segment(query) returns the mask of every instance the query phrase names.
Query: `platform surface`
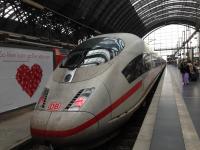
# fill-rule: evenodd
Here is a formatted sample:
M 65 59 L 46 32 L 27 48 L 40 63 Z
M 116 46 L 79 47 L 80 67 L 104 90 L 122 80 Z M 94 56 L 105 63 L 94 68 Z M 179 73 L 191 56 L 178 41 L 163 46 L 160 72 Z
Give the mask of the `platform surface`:
M 11 112 L 2 114 L 0 114 L 0 150 L 7 150 L 11 149 L 27 140 L 31 138 L 30 133 L 30 119 L 32 112 L 33 108 L 31 107 L 32 108 L 27 108 Z
M 187 85 L 183 85 L 180 72 L 177 67 L 171 65 L 167 65 L 157 89 L 144 121 L 139 134 L 135 143 L 133 150 L 200 150 L 200 139 L 199 141 L 200 133 L 200 80 L 195 82 L 191 82 Z

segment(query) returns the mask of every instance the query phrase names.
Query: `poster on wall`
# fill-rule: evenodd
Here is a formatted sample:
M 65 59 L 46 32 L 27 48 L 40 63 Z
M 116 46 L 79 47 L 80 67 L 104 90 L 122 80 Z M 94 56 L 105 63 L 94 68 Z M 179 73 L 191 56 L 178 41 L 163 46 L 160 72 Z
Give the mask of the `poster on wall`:
M 0 47 L 0 113 L 11 110 L 37 102 L 42 91 L 47 81 L 49 76 L 53 70 L 53 51 L 36 50 L 30 49 L 16 48 L 4 47 Z

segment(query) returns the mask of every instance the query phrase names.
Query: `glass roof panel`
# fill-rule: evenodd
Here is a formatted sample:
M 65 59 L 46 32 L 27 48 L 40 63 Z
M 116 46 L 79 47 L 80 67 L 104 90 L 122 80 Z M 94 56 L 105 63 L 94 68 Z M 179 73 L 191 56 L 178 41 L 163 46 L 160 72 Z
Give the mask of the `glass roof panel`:
M 161 10 L 157 12 L 151 13 L 150 13 L 146 16 L 144 16 L 140 19 L 144 20 L 143 23 L 149 22 L 147 21 L 153 18 L 151 17 L 158 18 L 163 15 L 171 14 L 172 13 L 177 14 L 175 13 L 179 14 L 177 13 L 182 13 L 186 15 L 189 14 L 191 14 L 197 17 L 199 17 L 200 15 L 200 13 L 198 12 L 189 12 L 188 10 L 192 9 L 191 8 L 187 8 L 186 10 L 186 8 L 182 9 L 176 8 L 176 10 L 175 10 L 171 8 L 167 9 L 166 10 L 166 11 Z
M 149 29 L 153 26 L 157 24 L 163 23 L 164 25 L 164 21 L 171 20 L 176 20 L 177 18 L 177 22 L 183 21 L 188 22 L 193 22 L 193 24 L 198 24 L 198 22 L 200 23 L 200 21 L 199 21 L 196 20 L 200 20 L 200 1 L 198 0 L 130 0 L 130 2 L 140 18 L 140 19 L 146 28 Z
M 162 16 L 164 17 L 160 17 L 159 20 L 154 21 L 154 20 L 151 19 L 147 24 L 146 22 L 146 26 L 148 26 L 150 28 L 155 25 L 159 23 L 164 22 L 165 24 L 169 21 L 174 20 L 178 21 L 176 22 L 179 23 L 177 22 L 182 23 L 178 20 L 186 21 L 190 22 L 190 23 L 194 21 L 194 19 L 196 20 L 200 19 L 194 16 L 187 16 L 183 14 L 182 16 L 181 14 L 177 15 L 174 14 L 169 16 L 167 15 L 168 16 L 164 15 Z

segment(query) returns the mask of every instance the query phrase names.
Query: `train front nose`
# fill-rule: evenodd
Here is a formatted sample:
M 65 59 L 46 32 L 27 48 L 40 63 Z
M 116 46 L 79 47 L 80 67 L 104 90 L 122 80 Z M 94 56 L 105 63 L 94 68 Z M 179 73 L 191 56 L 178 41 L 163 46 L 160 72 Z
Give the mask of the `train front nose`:
M 94 134 L 94 132 L 96 132 L 98 125 L 96 124 L 97 123 L 93 124 L 95 121 L 96 123 L 95 116 L 90 113 L 86 112 L 45 112 L 41 113 L 40 111 L 35 111 L 33 115 L 33 117 L 31 121 L 31 132 L 32 136 L 38 139 L 46 140 L 49 141 L 57 143 L 63 143 L 70 144 L 78 142 L 83 141 L 83 142 L 87 140 L 87 137 L 91 139 L 90 135 Z
M 34 138 L 43 141 L 48 141 L 52 143 L 62 143 L 71 145 L 72 144 L 80 143 L 84 143 L 89 141 L 94 138 L 99 136 L 98 128 L 100 127 L 102 118 L 110 119 L 111 114 L 107 114 L 103 111 L 108 105 L 109 107 L 110 101 L 109 96 L 107 91 L 103 84 L 99 84 L 94 87 L 92 86 L 87 86 L 90 88 L 82 88 L 73 91 L 68 88 L 63 88 L 63 87 L 58 90 L 45 90 L 42 95 L 37 105 L 36 104 L 36 109 L 31 120 L 31 133 Z M 70 89 L 76 89 L 75 87 Z

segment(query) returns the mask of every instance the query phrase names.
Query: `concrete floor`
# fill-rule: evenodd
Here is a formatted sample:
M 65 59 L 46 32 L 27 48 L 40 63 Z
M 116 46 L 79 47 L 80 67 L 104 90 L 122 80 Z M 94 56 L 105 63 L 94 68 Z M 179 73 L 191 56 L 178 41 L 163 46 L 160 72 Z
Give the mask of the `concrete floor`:
M 176 66 L 168 65 L 165 70 L 162 77 L 155 94 L 146 116 L 135 144 L 133 150 L 187 150 L 200 150 L 200 114 L 200 80 L 194 82 L 190 82 L 189 85 L 183 85 L 180 72 Z
M 30 119 L 32 112 L 32 108 L 27 108 L 23 109 L 6 113 L 0 115 L 0 150 L 7 150 L 11 149 L 17 145 L 31 138 L 29 129 L 30 125 Z

